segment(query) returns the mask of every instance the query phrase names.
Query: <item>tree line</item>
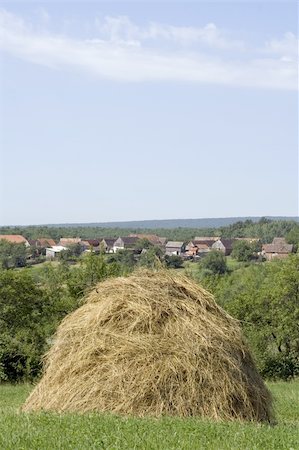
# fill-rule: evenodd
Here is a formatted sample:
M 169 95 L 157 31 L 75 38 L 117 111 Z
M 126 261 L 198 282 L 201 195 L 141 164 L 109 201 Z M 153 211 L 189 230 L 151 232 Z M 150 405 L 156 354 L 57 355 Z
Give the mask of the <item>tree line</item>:
M 157 236 L 165 237 L 169 240 L 188 242 L 196 236 L 220 236 L 224 238 L 247 237 L 253 237 L 258 238 L 264 243 L 268 243 L 272 241 L 274 237 L 286 237 L 292 244 L 294 240 L 299 241 L 299 226 L 298 222 L 285 220 L 277 221 L 263 218 L 256 222 L 251 221 L 253 220 L 239 221 L 229 226 L 217 228 L 158 228 L 153 231 L 152 229 L 134 228 L 106 228 L 93 226 L 59 227 L 37 226 L 13 227 L 0 227 L 0 234 L 20 234 L 29 239 L 36 239 L 42 237 L 47 238 L 51 238 L 57 241 L 62 237 L 74 237 L 78 236 L 84 239 L 115 238 L 126 236 L 130 234 L 151 234 L 154 232 Z

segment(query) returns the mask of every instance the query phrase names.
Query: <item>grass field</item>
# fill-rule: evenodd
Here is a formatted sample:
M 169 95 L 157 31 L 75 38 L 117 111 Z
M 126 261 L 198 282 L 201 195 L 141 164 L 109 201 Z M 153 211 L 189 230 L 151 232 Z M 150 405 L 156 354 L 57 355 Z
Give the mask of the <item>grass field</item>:
M 91 414 L 87 415 L 71 414 L 60 415 L 47 413 L 29 414 L 18 413 L 18 409 L 30 391 L 31 387 L 27 385 L 12 386 L 8 385 L 0 385 L 0 449 L 11 450 L 28 449 L 32 450 L 81 449 L 164 449 L 168 450 L 209 449 L 217 450 L 226 449 L 267 449 L 299 449 L 299 380 L 289 383 L 278 382 L 268 384 L 275 398 L 277 418 L 277 425 L 273 427 L 264 425 L 233 423 L 216 423 L 195 419 L 177 419 L 166 417 L 158 420 L 152 419 L 122 418 L 109 415 Z

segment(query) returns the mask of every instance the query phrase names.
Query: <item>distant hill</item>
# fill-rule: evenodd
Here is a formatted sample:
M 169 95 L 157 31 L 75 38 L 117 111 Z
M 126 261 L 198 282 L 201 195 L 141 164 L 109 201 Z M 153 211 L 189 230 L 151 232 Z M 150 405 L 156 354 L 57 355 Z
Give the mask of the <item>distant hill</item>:
M 257 223 L 262 217 L 230 217 L 228 218 L 212 218 L 190 219 L 178 219 L 156 220 L 131 221 L 121 222 L 110 222 L 88 223 L 51 224 L 48 224 L 49 227 L 97 227 L 106 228 L 153 229 L 158 229 L 165 228 L 169 229 L 178 228 L 217 228 L 230 225 L 239 221 L 243 221 L 250 220 Z M 299 222 L 299 217 L 269 216 L 264 216 L 268 219 L 274 220 L 275 221 L 280 220 L 294 221 Z

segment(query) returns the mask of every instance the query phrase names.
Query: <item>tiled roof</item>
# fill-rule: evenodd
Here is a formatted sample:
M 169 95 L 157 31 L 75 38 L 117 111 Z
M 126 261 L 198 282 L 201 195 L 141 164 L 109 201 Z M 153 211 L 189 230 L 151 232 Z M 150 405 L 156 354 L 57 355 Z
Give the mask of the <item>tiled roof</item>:
M 77 244 L 81 242 L 81 238 L 61 238 L 59 242 L 59 245 L 64 246 L 70 245 Z
M 262 248 L 262 250 L 266 253 L 291 253 L 293 249 L 293 245 L 292 244 L 288 244 L 284 238 L 274 238 L 271 244 L 264 244 Z
M 101 241 L 101 243 L 105 242 L 105 244 L 109 247 L 113 247 L 114 242 L 115 244 L 116 239 L 114 238 L 103 238 Z
M 150 242 L 155 245 L 163 244 L 165 241 L 162 240 L 165 238 L 160 238 L 159 236 L 152 234 L 131 234 L 130 237 L 136 237 L 139 239 L 146 239 Z
M 197 240 L 194 240 L 191 242 L 195 243 L 193 244 L 199 248 L 203 245 L 207 245 L 208 247 L 212 247 L 212 245 L 216 242 L 215 240 L 207 239 L 203 240 L 205 239 L 201 239 Z
M 139 239 L 138 237 L 134 236 L 129 236 L 125 237 L 121 237 L 122 240 L 125 245 L 135 244 Z
M 181 248 L 184 244 L 184 242 L 176 241 L 168 241 L 166 244 L 166 248 Z
M 234 239 L 223 239 L 221 238 L 220 240 L 226 249 L 232 249 L 234 241 Z
M 218 237 L 212 236 L 201 236 L 199 237 L 195 237 L 193 241 L 214 241 L 214 242 L 220 239 L 219 235 Z
M 49 238 L 41 238 L 37 239 L 37 244 L 38 244 L 42 247 L 51 247 L 56 245 L 55 241 L 53 239 Z
M 83 244 L 88 245 L 94 247 L 95 247 L 99 246 L 100 242 L 98 239 L 85 239 L 81 241 Z
M 0 235 L 0 240 L 5 240 L 12 243 L 18 244 L 22 243 L 26 244 L 27 243 L 28 245 L 28 241 L 23 236 L 19 235 Z

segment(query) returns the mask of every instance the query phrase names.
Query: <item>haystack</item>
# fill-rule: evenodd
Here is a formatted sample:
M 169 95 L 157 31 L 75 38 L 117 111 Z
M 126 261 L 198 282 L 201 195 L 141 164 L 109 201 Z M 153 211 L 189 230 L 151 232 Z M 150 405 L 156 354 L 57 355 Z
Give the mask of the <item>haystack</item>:
M 231 420 L 270 421 L 272 417 L 271 396 L 258 373 L 241 333 L 239 324 L 215 303 L 213 296 L 187 277 L 163 271 L 139 271 L 128 277 L 110 279 L 97 285 L 86 299 L 85 304 L 64 319 L 58 329 L 52 347 L 45 357 L 44 374 L 23 407 L 24 411 L 50 410 L 58 412 L 109 412 L 126 415 L 147 416 L 175 415 L 180 416 L 197 416 L 215 419 Z

